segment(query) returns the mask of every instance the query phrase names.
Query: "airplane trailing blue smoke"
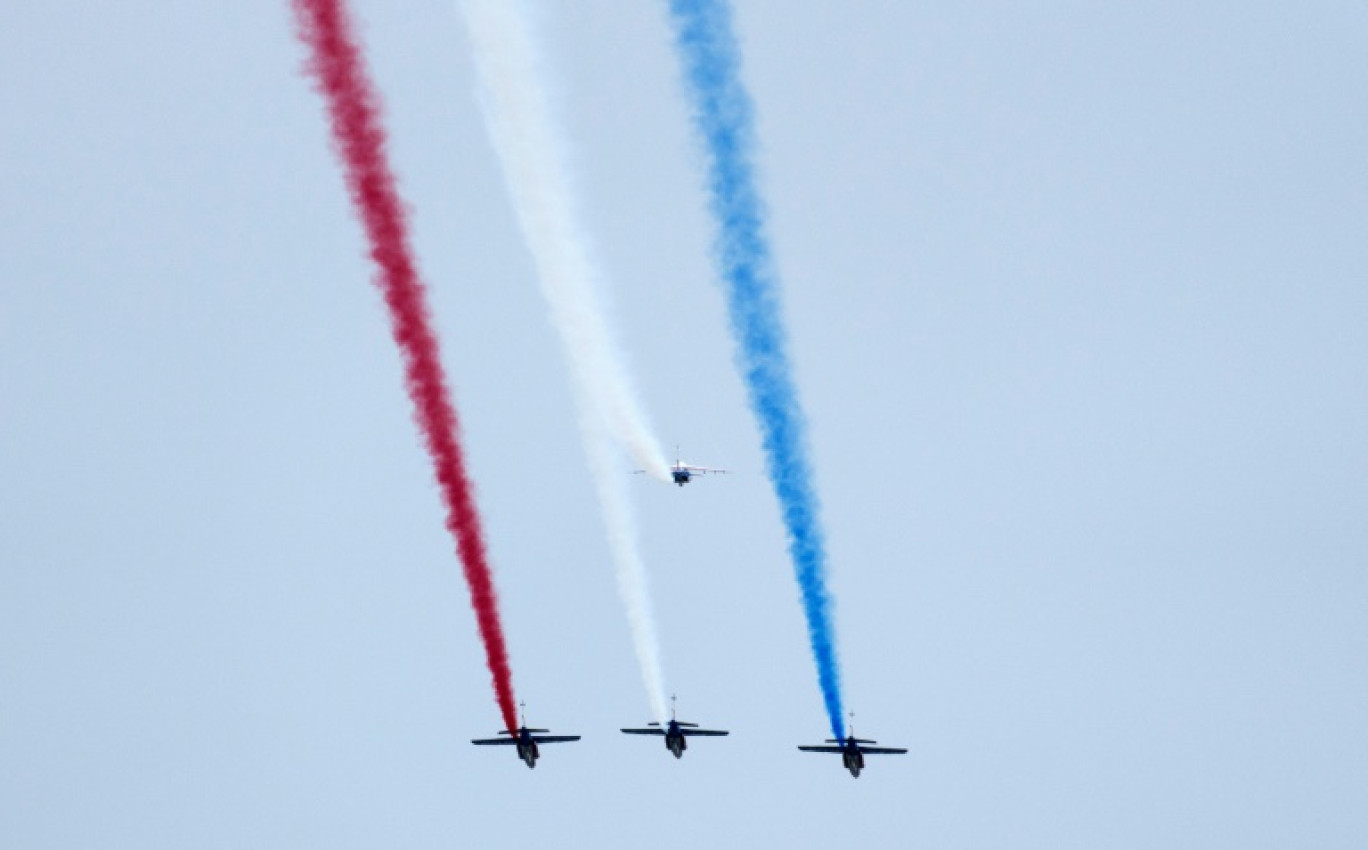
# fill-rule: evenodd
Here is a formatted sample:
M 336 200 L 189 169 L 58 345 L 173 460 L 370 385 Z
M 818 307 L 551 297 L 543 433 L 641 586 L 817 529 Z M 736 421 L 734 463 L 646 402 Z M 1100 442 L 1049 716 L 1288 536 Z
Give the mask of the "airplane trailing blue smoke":
M 794 385 L 780 312 L 778 282 L 764 226 L 764 209 L 757 190 L 753 164 L 754 134 L 752 102 L 739 77 L 740 58 L 727 0 L 669 0 L 676 41 L 697 126 L 706 148 L 711 208 L 719 227 L 715 248 L 738 348 L 737 359 L 746 381 L 749 399 L 761 431 L 769 476 L 781 507 L 791 558 L 800 588 L 820 684 L 834 737 L 843 739 L 845 732 L 832 614 L 832 600 L 825 583 L 826 553 L 807 450 L 806 423 Z

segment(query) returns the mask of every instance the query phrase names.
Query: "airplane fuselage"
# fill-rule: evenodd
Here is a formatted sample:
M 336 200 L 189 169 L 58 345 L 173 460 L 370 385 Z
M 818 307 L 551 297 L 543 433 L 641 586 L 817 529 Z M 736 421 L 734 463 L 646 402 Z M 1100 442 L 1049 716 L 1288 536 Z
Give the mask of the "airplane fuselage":
M 687 748 L 687 740 L 676 721 L 671 720 L 665 738 L 665 747 L 677 758 L 682 758 L 683 753 Z
M 843 761 L 844 765 L 850 772 L 853 777 L 858 778 L 864 766 L 864 758 L 857 744 L 852 742 L 847 744 L 843 753 Z
M 530 734 L 526 732 L 521 732 L 517 745 L 517 751 L 518 755 L 527 765 L 531 769 L 535 768 L 537 759 L 539 758 L 539 749 L 536 742 L 532 738 Z
M 690 482 L 692 476 L 689 470 L 685 469 L 675 468 L 671 470 L 673 482 L 681 487 Z

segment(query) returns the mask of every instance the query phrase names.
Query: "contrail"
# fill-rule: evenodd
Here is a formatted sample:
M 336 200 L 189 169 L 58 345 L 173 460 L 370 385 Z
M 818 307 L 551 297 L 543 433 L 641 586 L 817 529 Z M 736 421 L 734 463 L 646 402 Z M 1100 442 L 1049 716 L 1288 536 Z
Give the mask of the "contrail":
M 614 447 L 624 449 L 634 462 L 657 479 L 669 482 L 668 463 L 633 389 L 624 360 L 611 333 L 599 292 L 601 277 L 591 257 L 589 241 L 579 227 L 561 135 L 547 100 L 538 54 L 522 3 L 517 0 L 464 0 L 459 4 L 470 34 L 480 85 L 481 106 L 526 243 L 536 263 L 540 287 L 568 358 L 587 458 L 594 478 L 616 570 L 619 593 L 626 608 L 638 662 L 654 715 L 661 722 L 668 720 L 661 656 L 626 478 Z
M 369 77 L 349 12 L 343 0 L 292 0 L 299 36 L 312 52 L 306 69 L 314 77 L 329 114 L 335 149 L 343 166 L 347 187 L 370 242 L 370 253 L 378 268 L 375 281 L 387 304 L 393 336 L 401 351 L 406 387 L 414 407 L 415 419 L 432 461 L 446 510 L 445 524 L 455 540 L 493 680 L 497 703 L 507 730 L 518 729 L 510 666 L 480 519 L 459 439 L 459 422 L 449 394 L 436 335 L 431 325 L 425 287 L 419 276 L 410 243 L 407 218 L 386 154 L 387 136 L 381 120 L 381 100 Z
M 711 210 L 717 223 L 715 250 L 737 347 L 737 359 L 762 436 L 768 473 L 781 508 L 791 558 L 801 594 L 822 693 L 834 737 L 845 736 L 839 671 L 832 618 L 832 599 L 826 585 L 826 551 L 807 449 L 806 424 L 793 379 L 781 315 L 779 285 L 765 229 L 765 213 L 754 175 L 754 131 L 752 102 L 740 78 L 740 57 L 727 0 L 669 0 L 677 50 L 682 62 L 694 120 L 706 151 Z

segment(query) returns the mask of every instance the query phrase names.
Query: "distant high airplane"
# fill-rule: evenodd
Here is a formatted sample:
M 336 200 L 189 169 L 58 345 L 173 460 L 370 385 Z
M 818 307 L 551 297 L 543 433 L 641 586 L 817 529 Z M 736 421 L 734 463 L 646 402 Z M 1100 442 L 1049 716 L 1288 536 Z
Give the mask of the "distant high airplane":
M 677 721 L 673 705 L 675 697 L 672 697 L 672 716 L 667 726 L 662 729 L 659 723 L 653 722 L 647 725 L 653 728 L 625 729 L 620 730 L 626 734 L 664 736 L 666 748 L 677 758 L 682 758 L 683 752 L 687 747 L 687 738 L 701 736 L 727 736 L 729 731 L 699 729 L 697 724 Z
M 507 737 L 484 739 L 475 739 L 470 742 L 476 745 L 512 745 L 517 747 L 517 756 L 525 762 L 529 768 L 534 768 L 540 755 L 538 744 L 580 741 L 581 735 L 547 735 L 548 729 L 527 728 L 524 718 L 523 725 L 515 732 L 502 731 L 497 734 Z
M 730 470 L 691 465 L 683 462 L 679 458 L 677 446 L 677 457 L 675 463 L 669 467 L 672 482 L 681 487 L 690 482 L 694 476 L 706 474 L 728 474 Z M 635 474 L 642 474 L 646 470 L 635 470 Z
M 850 772 L 853 777 L 857 778 L 864 767 L 864 755 L 875 754 L 905 754 L 909 751 L 904 748 L 878 747 L 861 746 L 865 744 L 876 744 L 876 741 L 855 738 L 852 724 L 851 734 L 841 739 L 827 739 L 827 744 L 836 746 L 799 746 L 798 749 L 808 752 L 838 753 L 842 755 L 844 765 Z

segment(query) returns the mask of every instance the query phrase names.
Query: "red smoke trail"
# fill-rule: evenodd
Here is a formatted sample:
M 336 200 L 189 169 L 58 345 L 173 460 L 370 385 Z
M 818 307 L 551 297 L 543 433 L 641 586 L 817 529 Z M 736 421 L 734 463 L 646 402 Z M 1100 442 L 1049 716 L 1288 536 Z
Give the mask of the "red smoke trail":
M 447 513 L 445 524 L 454 537 L 470 592 L 503 720 L 508 731 L 517 729 L 511 673 L 480 521 L 458 438 L 459 423 L 446 386 L 437 338 L 430 325 L 424 285 L 419 278 L 409 243 L 406 215 L 385 153 L 386 137 L 380 118 L 380 99 L 370 81 L 344 0 L 292 0 L 300 37 L 313 51 L 307 67 L 325 98 L 337 151 L 344 165 L 347 185 L 364 225 L 379 272 L 375 280 L 389 308 L 393 334 L 403 357 L 406 386 L 415 408 L 415 417 L 432 459 Z

